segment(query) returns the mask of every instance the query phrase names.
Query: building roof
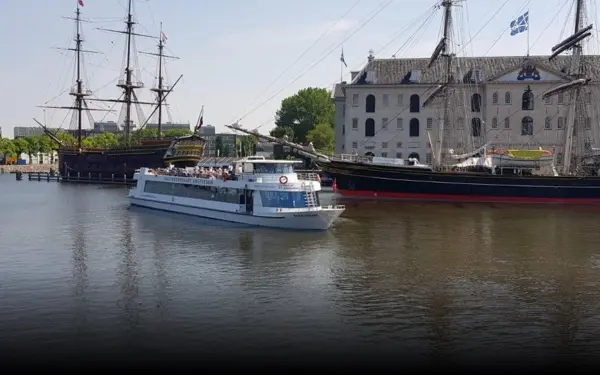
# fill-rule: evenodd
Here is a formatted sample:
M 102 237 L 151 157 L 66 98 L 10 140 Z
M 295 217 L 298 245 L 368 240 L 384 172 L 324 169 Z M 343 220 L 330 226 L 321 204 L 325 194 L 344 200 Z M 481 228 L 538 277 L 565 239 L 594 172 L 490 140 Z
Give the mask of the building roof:
M 480 70 L 482 81 L 489 80 L 524 66 L 527 62 L 537 67 L 568 79 L 568 74 L 571 57 L 561 55 L 550 61 L 547 56 L 531 56 L 527 57 L 521 56 L 483 57 L 456 57 L 453 61 L 453 74 L 455 79 L 460 82 L 464 81 L 474 69 Z M 431 68 L 427 68 L 430 58 L 394 58 L 392 59 L 372 59 L 363 67 L 350 84 L 363 84 L 368 71 L 372 71 L 374 75 L 372 84 L 379 85 L 410 84 L 409 79 L 412 70 L 421 70 L 420 84 L 437 84 L 443 81 L 445 68 L 443 59 L 438 59 Z M 595 81 L 600 81 L 600 55 L 588 55 L 580 57 L 585 76 Z M 345 85 L 337 84 L 334 93 L 335 97 L 343 97 L 342 87 Z

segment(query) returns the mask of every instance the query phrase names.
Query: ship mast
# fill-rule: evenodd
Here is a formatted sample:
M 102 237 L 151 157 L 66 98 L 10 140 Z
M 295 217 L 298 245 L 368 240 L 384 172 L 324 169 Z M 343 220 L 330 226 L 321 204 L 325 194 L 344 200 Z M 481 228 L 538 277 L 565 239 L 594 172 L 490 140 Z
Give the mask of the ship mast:
M 443 113 L 439 123 L 437 145 L 435 152 L 434 164 L 438 167 L 442 166 L 443 148 L 443 142 L 446 128 L 449 122 L 449 86 L 452 82 L 452 60 L 453 56 L 450 49 L 452 18 L 452 8 L 457 0 L 443 0 L 440 5 L 444 9 L 443 24 L 444 22 L 442 38 L 435 49 L 429 61 L 428 68 L 431 68 L 437 60 L 441 57 L 445 64 L 445 71 L 443 83 L 435 88 L 431 94 L 429 94 L 423 102 L 424 107 L 431 103 L 439 94 L 443 95 Z
M 75 18 L 67 17 L 64 18 L 75 21 L 76 29 L 75 39 L 75 48 L 57 48 L 60 50 L 74 51 L 76 55 L 76 77 L 75 86 L 70 91 L 70 95 L 76 98 L 74 105 L 69 107 L 61 106 L 39 106 L 43 108 L 64 109 L 75 110 L 77 127 L 77 148 L 80 153 L 82 150 L 82 145 L 83 137 L 82 132 L 83 112 L 93 110 L 88 107 L 85 97 L 92 95 L 91 90 L 84 90 L 82 71 L 82 53 L 98 53 L 94 51 L 83 50 L 83 37 L 81 31 L 81 23 L 84 22 L 81 17 L 81 3 L 77 2 Z M 97 111 L 101 109 L 93 109 Z M 44 124 L 45 129 L 46 124 Z
M 575 0 L 575 8 L 574 33 L 570 36 L 552 48 L 553 53 L 549 59 L 551 60 L 557 57 L 561 53 L 572 48 L 572 54 L 570 70 L 569 74 L 574 78 L 572 81 L 554 88 L 546 92 L 543 96 L 543 98 L 556 95 L 560 93 L 570 93 L 570 107 L 567 122 L 564 147 L 563 174 L 567 174 L 572 173 L 577 166 L 573 161 L 574 152 L 573 149 L 574 135 L 580 138 L 584 138 L 582 132 L 585 119 L 583 113 L 585 110 L 582 100 L 582 88 L 589 83 L 590 79 L 584 76 L 581 63 L 581 57 L 583 53 L 582 41 L 591 35 L 592 24 L 582 29 L 584 18 L 584 0 Z M 577 157 L 583 151 L 579 147 Z
M 156 92 L 157 98 L 156 98 L 158 107 L 157 112 L 157 138 L 160 138 L 162 133 L 162 108 L 165 103 L 165 94 L 171 91 L 173 87 L 171 86 L 166 86 L 163 72 L 164 58 L 179 59 L 178 57 L 165 55 L 164 50 L 166 41 L 166 37 L 162 29 L 162 23 L 161 23 L 158 47 L 158 53 L 154 53 L 142 52 L 143 54 L 157 56 L 158 58 L 158 71 L 157 86 L 150 91 Z
M 133 73 L 134 69 L 132 66 L 132 51 L 134 43 L 133 37 L 137 36 L 149 38 L 157 38 L 153 36 L 141 34 L 134 32 L 134 26 L 136 23 L 133 18 L 133 0 L 128 0 L 127 17 L 125 22 L 127 27 L 125 31 L 121 31 L 108 29 L 100 29 L 105 31 L 124 34 L 126 35 L 126 44 L 125 71 L 125 75 L 123 80 L 119 80 L 117 86 L 123 90 L 123 99 L 113 100 L 106 100 L 113 102 L 120 102 L 125 104 L 125 121 L 124 125 L 125 135 L 125 142 L 126 146 L 130 145 L 132 118 L 131 112 L 133 104 L 145 104 L 152 105 L 155 103 L 143 102 L 138 101 L 135 90 L 144 87 L 143 83 L 137 80 L 133 81 L 134 76 Z M 142 112 L 138 107 L 138 111 Z M 139 121 L 143 121 L 140 117 Z

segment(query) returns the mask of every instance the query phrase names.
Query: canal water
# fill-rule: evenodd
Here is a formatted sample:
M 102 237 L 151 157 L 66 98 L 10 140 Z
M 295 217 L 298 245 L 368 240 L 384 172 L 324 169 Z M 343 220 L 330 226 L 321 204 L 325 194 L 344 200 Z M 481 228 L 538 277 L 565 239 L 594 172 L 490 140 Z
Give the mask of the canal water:
M 15 181 L 14 175 L 0 175 L 0 347 L 3 361 L 53 360 L 64 362 L 104 358 L 149 361 L 164 359 L 251 359 L 257 362 L 288 360 L 296 364 L 327 363 L 343 367 L 366 362 L 398 366 L 434 364 L 476 366 L 492 362 L 515 368 L 568 364 L 572 370 L 594 364 L 600 357 L 600 209 L 592 207 L 528 206 L 347 201 L 347 210 L 329 232 L 294 232 L 246 227 L 172 214 L 128 207 L 125 188 L 61 184 L 54 182 Z M 332 193 L 324 193 L 323 201 L 337 200 Z

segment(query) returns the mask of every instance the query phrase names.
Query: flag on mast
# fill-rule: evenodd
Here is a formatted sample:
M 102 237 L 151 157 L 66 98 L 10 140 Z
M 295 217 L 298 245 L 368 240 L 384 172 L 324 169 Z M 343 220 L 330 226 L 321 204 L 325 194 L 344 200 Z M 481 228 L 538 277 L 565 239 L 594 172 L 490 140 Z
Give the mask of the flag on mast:
M 165 33 L 161 30 L 161 39 L 164 44 L 167 40 L 168 39 Z
M 83 0 L 77 0 L 79 6 L 84 7 L 84 3 Z
M 343 48 L 342 48 L 340 60 L 344 65 L 346 68 L 347 66 L 347 65 L 345 61 L 344 55 Z
M 523 32 L 527 31 L 529 28 L 529 10 L 522 15 L 520 16 L 515 20 L 511 21 L 510 26 L 511 31 L 510 36 L 514 36 Z

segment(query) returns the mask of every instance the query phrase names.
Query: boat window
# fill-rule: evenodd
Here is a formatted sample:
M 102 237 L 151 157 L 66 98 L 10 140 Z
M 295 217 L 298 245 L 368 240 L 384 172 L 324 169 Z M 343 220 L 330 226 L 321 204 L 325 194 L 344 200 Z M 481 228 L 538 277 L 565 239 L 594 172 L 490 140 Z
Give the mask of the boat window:
M 177 184 L 165 182 L 153 181 L 145 181 L 144 192 L 154 194 L 175 196 L 180 197 L 216 201 L 227 203 L 232 203 L 239 204 L 239 200 L 240 190 L 231 188 L 220 188 L 208 186 L 202 186 L 187 184 Z
M 293 168 L 292 164 L 280 164 L 258 163 L 254 163 L 254 173 L 261 174 L 284 174 L 293 173 Z
M 276 191 L 260 191 L 260 194 L 263 207 L 278 208 L 306 208 L 305 196 L 306 192 L 298 192 Z

